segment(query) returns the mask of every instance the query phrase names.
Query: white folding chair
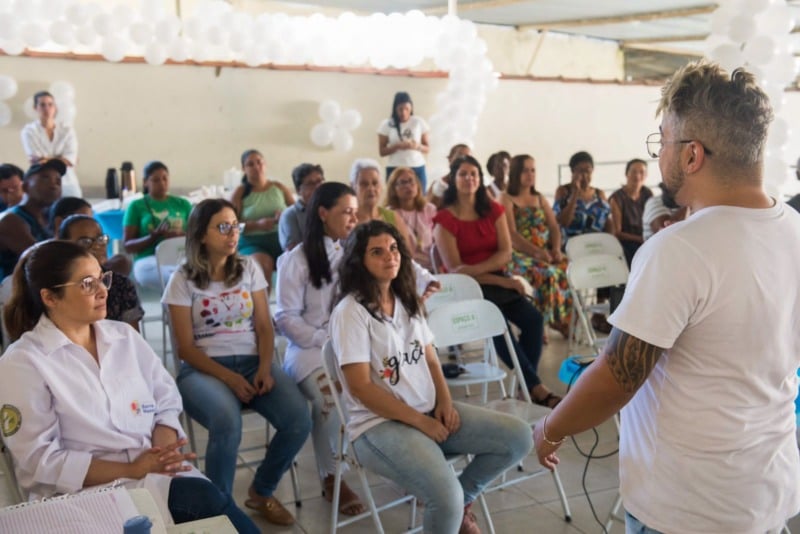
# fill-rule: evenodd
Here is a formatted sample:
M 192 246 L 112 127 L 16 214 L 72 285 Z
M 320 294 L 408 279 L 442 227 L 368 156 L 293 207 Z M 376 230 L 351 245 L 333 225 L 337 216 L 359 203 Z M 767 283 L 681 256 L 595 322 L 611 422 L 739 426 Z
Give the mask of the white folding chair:
M 425 302 L 425 306 L 428 313 L 440 306 L 447 303 L 468 299 L 483 299 L 483 294 L 479 284 L 473 277 L 467 275 L 454 273 L 438 274 L 435 278 L 441 283 L 441 289 L 429 297 Z
M 587 336 L 590 345 L 597 354 L 606 340 L 597 336 L 587 316 L 593 311 L 589 298 L 592 292 L 599 288 L 626 284 L 629 273 L 627 264 L 623 256 L 603 254 L 583 256 L 569 262 L 567 273 L 567 279 L 573 298 L 573 306 L 575 311 L 576 319 Z
M 22 503 L 24 500 L 22 491 L 18 483 L 14 469 L 14 462 L 10 451 L 5 445 L 2 438 L 2 433 L 0 433 L 0 469 L 4 475 L 7 490 L 9 495 L 12 499 L 14 504 Z
M 183 410 L 180 416 L 192 451 L 199 454 L 193 463 L 199 468 L 199 460 L 204 459 L 198 452 L 192 418 Z M 241 454 L 268 447 L 271 440 L 269 423 L 267 420 L 266 425 L 266 445 L 258 445 L 239 449 L 239 461 L 236 467 L 252 467 L 260 464 L 263 458 L 246 461 Z M 177 348 L 177 343 L 171 326 L 167 328 L 172 358 L 173 375 L 176 379 L 180 370 L 181 360 Z M 299 478 L 295 461 L 290 468 L 290 475 L 293 487 L 293 492 L 296 507 L 302 507 Z M 285 338 L 276 334 L 275 339 L 275 357 L 279 361 L 280 347 L 285 347 Z M 162 306 L 166 321 L 169 316 L 169 307 L 165 304 Z M 253 409 L 245 408 L 241 412 L 242 417 L 250 413 L 255 413 Z
M 624 257 L 624 251 L 620 242 L 616 237 L 611 234 L 603 232 L 589 233 L 571 237 L 567 241 L 565 249 L 568 260 L 572 261 L 581 257 L 592 255 L 604 254 Z
M 435 274 L 439 274 L 442 262 L 440 255 L 437 248 L 435 244 L 432 244 L 429 251 L 431 267 L 431 272 Z
M 507 323 L 499 308 L 490 301 L 482 299 L 472 299 L 443 305 L 435 309 L 428 318 L 428 324 L 433 334 L 436 343 L 442 345 L 452 345 L 464 343 L 483 342 L 487 358 L 477 370 L 489 376 L 493 373 L 505 375 L 506 374 L 499 366 L 493 342 L 495 336 L 501 335 L 506 343 L 524 401 L 508 398 L 502 378 L 499 382 L 501 393 L 501 399 L 485 403 L 487 408 L 514 415 L 534 426 L 549 413 L 551 409 L 533 404 L 512 342 Z M 530 473 L 504 480 L 491 486 L 487 491 L 493 491 L 548 472 L 546 469 L 537 469 Z M 561 502 L 566 521 L 571 521 L 571 514 L 565 493 L 558 473 L 556 469 L 551 473 Z M 472 370 L 467 366 L 467 372 L 456 379 L 448 379 L 448 385 L 463 385 L 463 381 L 469 381 Z
M 338 529 L 368 517 L 372 517 L 376 533 L 384 533 L 379 513 L 385 510 L 407 502 L 411 504 L 408 533 L 421 531 L 422 526 L 414 526 L 416 522 L 416 498 L 412 495 L 406 495 L 379 506 L 375 502 L 367 479 L 365 470 L 358 460 L 346 430 L 347 412 L 342 400 L 337 386 L 343 383 L 337 358 L 331 344 L 327 341 L 322 352 L 322 364 L 325 380 L 321 387 L 327 386 L 331 393 L 340 422 L 336 454 L 336 470 L 332 506 L 331 533 L 335 534 Z M 369 510 L 359 515 L 339 521 L 340 484 L 345 465 L 350 465 L 358 474 Z M 483 494 L 477 498 L 490 534 L 495 532 L 490 513 Z M 451 468 L 458 474 L 456 467 L 459 463 L 471 460 L 468 455 L 447 455 L 447 461 Z
M 162 296 L 166 288 L 169 278 L 163 275 L 165 268 L 174 267 L 176 268 L 183 263 L 185 256 L 186 238 L 182 236 L 164 239 L 155 248 L 155 255 Z M 168 326 L 169 315 L 166 308 L 162 306 L 162 315 L 161 319 L 162 327 L 162 357 L 166 366 Z M 145 321 L 158 320 L 155 318 L 150 318 Z

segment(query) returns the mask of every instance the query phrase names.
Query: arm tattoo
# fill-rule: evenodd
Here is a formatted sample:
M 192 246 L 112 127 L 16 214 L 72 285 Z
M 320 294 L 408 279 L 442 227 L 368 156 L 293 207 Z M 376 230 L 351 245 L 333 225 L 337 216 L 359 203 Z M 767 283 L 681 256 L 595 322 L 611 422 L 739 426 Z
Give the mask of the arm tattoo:
M 608 365 L 614 377 L 623 390 L 628 393 L 633 393 L 644 383 L 664 349 L 657 347 L 617 329 L 613 328 L 604 349 Z

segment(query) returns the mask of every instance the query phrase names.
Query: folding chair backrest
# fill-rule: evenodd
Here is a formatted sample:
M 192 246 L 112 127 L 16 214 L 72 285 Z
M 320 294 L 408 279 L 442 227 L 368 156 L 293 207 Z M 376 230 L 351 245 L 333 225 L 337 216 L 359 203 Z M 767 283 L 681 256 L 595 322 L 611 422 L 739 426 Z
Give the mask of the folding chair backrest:
M 166 289 L 167 280 L 163 279 L 162 272 L 162 268 L 170 266 L 177 266 L 181 264 L 185 257 L 185 246 L 186 238 L 181 236 L 166 239 L 158 244 L 155 249 L 155 253 L 162 290 Z
M 435 276 L 441 285 L 441 289 L 428 298 L 425 303 L 426 308 L 429 313 L 435 309 L 445 304 L 470 299 L 483 299 L 482 291 L 477 281 L 469 275 L 455 274 L 442 274 Z
M 449 346 L 489 339 L 497 335 L 503 335 L 507 330 L 507 325 L 502 314 L 495 304 L 482 298 L 462 300 L 445 304 L 434 309 L 427 319 L 428 325 L 434 335 L 435 342 L 439 346 Z
M 435 274 L 440 273 L 442 263 L 440 255 L 437 248 L 435 244 L 430 247 L 429 256 L 430 254 L 431 271 Z
M 601 232 L 596 233 L 590 233 L 568 238 L 565 250 L 568 260 L 573 261 L 584 256 L 604 254 L 624 257 L 624 252 L 621 244 L 617 238 L 609 233 Z
M 330 341 L 325 343 L 322 352 L 322 368 L 325 373 L 332 398 L 333 398 L 339 419 L 342 425 L 345 425 L 347 420 L 347 410 L 340 395 L 340 389 L 335 386 L 337 382 L 342 383 L 342 388 L 345 387 L 342 379 L 337 357 Z
M 626 284 L 629 272 L 625 260 L 620 256 L 604 254 L 598 254 L 581 257 L 570 261 L 567 271 L 568 280 L 572 289 L 578 291 Z

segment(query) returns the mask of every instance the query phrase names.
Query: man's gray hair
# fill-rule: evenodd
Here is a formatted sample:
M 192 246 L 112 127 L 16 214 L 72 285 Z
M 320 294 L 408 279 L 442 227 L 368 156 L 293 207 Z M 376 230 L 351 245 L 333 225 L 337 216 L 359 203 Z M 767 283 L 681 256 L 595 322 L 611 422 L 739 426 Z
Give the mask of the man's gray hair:
M 354 161 L 350 170 L 350 184 L 354 191 L 357 187 L 358 174 L 365 169 L 375 169 L 380 175 L 381 171 L 381 168 L 379 163 L 373 159 L 367 158 L 359 158 Z

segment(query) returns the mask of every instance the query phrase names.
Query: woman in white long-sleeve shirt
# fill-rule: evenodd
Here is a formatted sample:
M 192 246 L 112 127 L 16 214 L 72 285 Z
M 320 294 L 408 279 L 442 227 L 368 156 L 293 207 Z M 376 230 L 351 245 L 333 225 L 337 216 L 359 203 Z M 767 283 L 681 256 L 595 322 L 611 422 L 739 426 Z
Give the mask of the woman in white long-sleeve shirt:
M 62 180 L 62 197 L 82 197 L 82 191 L 75 172 L 78 156 L 78 140 L 74 129 L 70 126 L 61 123 L 56 120 L 57 108 L 54 97 L 48 91 L 40 91 L 34 94 L 34 108 L 38 115 L 38 119 L 25 125 L 21 132 L 21 139 L 24 150 L 31 164 L 43 163 L 51 159 L 58 159 L 66 165 L 67 171 Z
M 320 476 L 324 482 L 325 498 L 332 501 L 335 469 L 334 453 L 340 422 L 333 407 L 333 401 L 327 386 L 320 387 L 320 382 L 324 380 L 324 373 L 321 367 L 321 350 L 328 337 L 328 322 L 337 283 L 336 271 L 342 254 L 341 240 L 346 238 L 357 224 L 357 201 L 355 192 L 349 186 L 330 181 L 319 186 L 310 199 L 306 217 L 305 235 L 301 244 L 280 257 L 278 261 L 277 307 L 275 318 L 277 325 L 289 341 L 285 355 L 284 370 L 293 378 L 312 405 L 312 438 Z M 343 481 L 339 513 L 355 516 L 365 510 L 357 495 Z
M 184 461 L 195 457 L 180 451 L 187 441 L 178 419 L 182 405 L 176 385 L 148 344 L 128 324 L 104 320 L 111 272 L 103 272 L 97 260 L 79 244 L 65 241 L 49 241 L 33 247 L 18 265 L 13 278 L 14 293 L 4 315 L 11 339 L 18 339 L 0 360 L 0 431 L 12 454 L 19 483 L 29 500 L 75 492 L 121 480 L 126 487 L 147 487 L 163 512 L 179 523 L 226 513 L 239 532 L 260 532 L 250 519 L 223 493 Z

